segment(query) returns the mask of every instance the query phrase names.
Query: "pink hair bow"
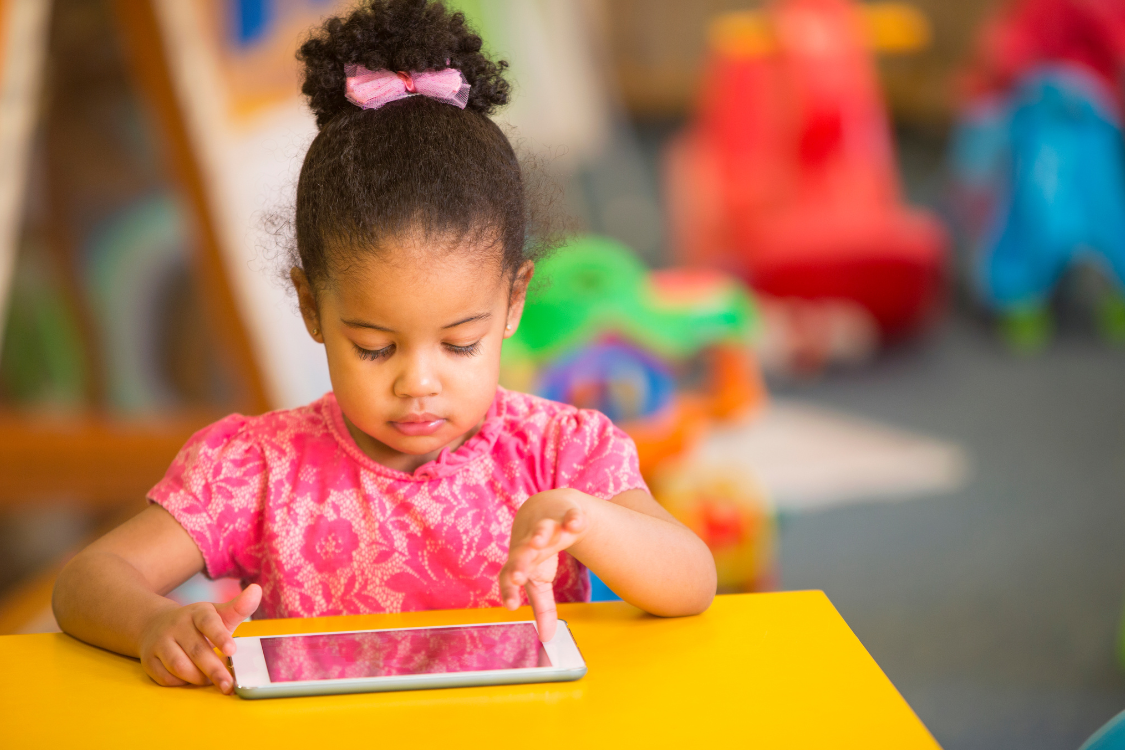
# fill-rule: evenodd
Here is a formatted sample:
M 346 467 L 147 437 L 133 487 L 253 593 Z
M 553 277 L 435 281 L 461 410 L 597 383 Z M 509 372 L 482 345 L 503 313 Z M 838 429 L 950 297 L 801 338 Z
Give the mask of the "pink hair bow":
M 349 65 L 344 69 L 347 76 L 345 93 L 348 100 L 363 109 L 377 109 L 391 102 L 417 95 L 429 97 L 465 109 L 468 100 L 470 87 L 460 70 L 453 68 L 419 72 L 395 72 L 383 69 L 372 71 L 360 65 Z

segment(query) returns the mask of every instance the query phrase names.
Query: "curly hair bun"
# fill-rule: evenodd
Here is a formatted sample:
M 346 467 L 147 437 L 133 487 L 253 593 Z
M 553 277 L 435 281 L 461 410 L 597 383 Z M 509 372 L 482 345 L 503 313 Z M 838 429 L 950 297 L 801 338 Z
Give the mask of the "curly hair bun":
M 468 27 L 463 13 L 449 11 L 442 3 L 429 0 L 365 0 L 347 16 L 329 18 L 300 48 L 296 56 L 304 65 L 303 93 L 307 96 L 318 126 L 322 128 L 338 114 L 357 109 L 345 96 L 345 66 L 356 63 L 371 70 L 422 71 L 450 67 L 459 69 L 471 88 L 466 108 L 487 115 L 509 102 L 510 86 L 502 75 L 508 64 L 504 61 L 494 62 L 483 54 L 481 37 Z

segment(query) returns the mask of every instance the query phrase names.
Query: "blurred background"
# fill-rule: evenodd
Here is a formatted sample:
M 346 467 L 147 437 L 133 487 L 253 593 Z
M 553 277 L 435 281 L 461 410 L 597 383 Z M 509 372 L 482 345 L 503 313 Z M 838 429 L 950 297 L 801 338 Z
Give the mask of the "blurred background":
M 1125 578 L 1125 151 L 1122 135 L 1125 4 L 1119 0 L 912 0 L 896 3 L 807 0 L 455 0 L 495 54 L 511 62 L 515 101 L 498 117 L 531 166 L 531 182 L 577 235 L 543 264 L 520 333 L 504 347 L 503 383 L 604 411 L 636 440 L 653 494 L 712 546 L 724 592 L 822 588 L 940 743 L 947 748 L 1075 748 L 1125 706 L 1125 680 L 1118 648 Z M 310 25 L 350 3 L 320 0 L 0 0 L 0 634 L 55 630 L 48 600 L 56 571 L 75 550 L 135 512 L 189 434 L 231 411 L 254 413 L 306 403 L 330 388 L 322 353 L 306 336 L 281 276 L 297 169 L 315 129 L 300 97 L 294 51 Z M 228 597 L 239 583 L 194 579 L 173 594 L 184 601 Z

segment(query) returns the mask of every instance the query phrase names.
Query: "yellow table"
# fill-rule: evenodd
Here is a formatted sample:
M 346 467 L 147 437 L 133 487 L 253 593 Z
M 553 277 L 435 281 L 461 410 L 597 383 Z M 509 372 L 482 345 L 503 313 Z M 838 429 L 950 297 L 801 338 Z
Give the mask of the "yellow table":
M 443 748 L 734 747 L 775 748 L 938 748 L 937 744 L 821 591 L 719 596 L 706 614 L 690 618 L 659 620 L 621 602 L 560 605 L 587 662 L 589 673 L 578 682 L 248 701 L 207 688 L 160 688 L 149 680 L 136 661 L 91 647 L 62 634 L 0 636 L 0 748 L 94 747 L 222 748 Z M 239 627 L 239 636 L 530 619 L 524 611 L 482 610 L 250 622 Z

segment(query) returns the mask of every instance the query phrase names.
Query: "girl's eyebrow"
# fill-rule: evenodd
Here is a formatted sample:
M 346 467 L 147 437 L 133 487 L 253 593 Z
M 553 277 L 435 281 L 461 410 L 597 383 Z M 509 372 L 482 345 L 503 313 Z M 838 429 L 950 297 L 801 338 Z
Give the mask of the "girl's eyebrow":
M 394 333 L 394 330 L 386 327 L 364 321 L 350 320 L 342 320 L 341 322 L 348 327 L 357 328 L 363 328 L 376 330 L 390 333 Z M 492 312 L 486 312 L 478 315 L 471 316 L 450 324 L 443 326 L 442 329 L 451 329 L 467 323 L 492 318 Z
M 362 321 L 342 320 L 341 322 L 348 327 L 372 329 L 390 333 L 394 333 L 393 329 L 367 322 Z
M 471 322 L 488 319 L 492 316 L 491 312 L 486 312 L 475 316 L 471 316 L 453 323 L 443 326 L 443 329 L 449 329 Z

